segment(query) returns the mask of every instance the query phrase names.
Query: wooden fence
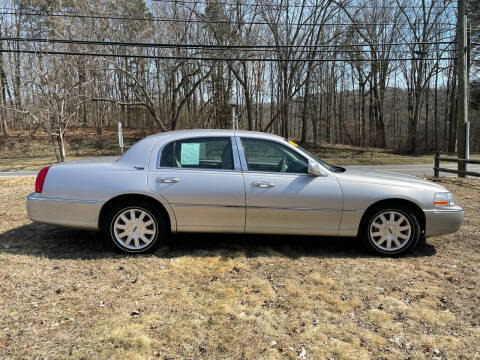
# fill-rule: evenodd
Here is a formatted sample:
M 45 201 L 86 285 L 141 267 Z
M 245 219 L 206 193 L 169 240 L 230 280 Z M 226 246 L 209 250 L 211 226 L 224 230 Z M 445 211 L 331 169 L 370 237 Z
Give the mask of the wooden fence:
M 442 157 L 437 151 L 434 158 L 434 177 L 439 177 L 439 172 L 444 172 L 453 173 L 461 175 L 467 175 L 471 176 L 480 177 L 480 172 L 465 171 L 453 169 L 443 168 L 440 167 L 440 161 L 445 162 L 451 162 L 459 164 L 459 163 L 472 164 L 480 164 L 480 160 L 464 159 L 455 158 L 451 157 Z

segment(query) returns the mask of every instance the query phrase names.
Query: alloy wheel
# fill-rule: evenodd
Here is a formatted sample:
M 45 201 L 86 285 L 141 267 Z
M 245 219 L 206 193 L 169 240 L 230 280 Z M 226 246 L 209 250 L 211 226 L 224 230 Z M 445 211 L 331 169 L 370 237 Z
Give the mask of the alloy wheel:
M 378 249 L 387 252 L 395 252 L 405 247 L 409 242 L 412 237 L 412 224 L 406 215 L 398 211 L 392 210 L 385 210 L 375 216 L 369 226 L 369 235 L 372 242 Z
M 134 251 L 140 251 L 148 247 L 155 238 L 157 231 L 157 224 L 152 214 L 145 210 L 140 208 L 129 208 L 118 213 L 114 219 L 112 227 L 112 232 L 116 240 L 121 246 Z

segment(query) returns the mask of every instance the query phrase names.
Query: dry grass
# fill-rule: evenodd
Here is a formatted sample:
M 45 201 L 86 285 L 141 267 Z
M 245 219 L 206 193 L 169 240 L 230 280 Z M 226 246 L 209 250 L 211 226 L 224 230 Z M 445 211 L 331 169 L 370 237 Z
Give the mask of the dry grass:
M 8 138 L 0 137 L 0 171 L 38 170 L 42 167 L 56 162 L 53 145 L 44 132 L 38 131 L 30 135 L 25 131 L 12 131 Z M 67 134 L 65 141 L 66 145 L 67 160 L 73 160 L 86 157 L 105 156 L 117 156 L 121 154 L 118 145 L 118 139 L 116 131 L 109 130 L 105 130 L 102 135 L 98 135 L 95 129 L 89 128 L 72 128 Z M 148 134 L 130 130 L 124 130 L 124 142 L 126 149 L 140 139 Z
M 383 149 L 368 147 L 361 147 L 348 145 L 330 144 L 321 144 L 314 148 L 312 144 L 306 144 L 305 147 L 326 161 L 336 165 L 408 165 L 433 164 L 434 158 L 433 153 L 429 154 L 410 155 L 406 154 L 399 154 Z M 480 154 L 471 154 L 471 158 L 480 159 Z M 451 157 L 456 157 L 456 154 L 452 154 Z
M 431 239 L 409 256 L 396 259 L 379 258 L 368 255 L 353 240 L 308 238 L 216 235 L 181 235 L 151 256 L 124 256 L 111 253 L 102 246 L 96 234 L 31 223 L 26 216 L 23 199 L 33 186 L 33 178 L 0 179 L 0 359 L 259 359 L 476 359 L 480 358 L 478 347 L 480 339 L 480 220 L 479 216 L 480 182 L 473 180 L 442 180 L 466 209 L 466 220 L 460 232 L 454 235 Z
M 43 167 L 56 162 L 52 144 L 44 133 L 39 131 L 29 136 L 27 131 L 12 131 L 9 138 L 0 137 L 0 171 L 38 170 Z M 415 156 L 402 155 L 376 148 L 364 148 L 346 145 L 339 145 L 321 144 L 314 148 L 307 143 L 307 148 L 316 153 L 319 157 L 337 165 L 358 165 L 433 164 L 433 154 Z M 118 140 L 116 131 L 107 130 L 101 135 L 97 135 L 96 129 L 80 127 L 81 128 L 71 128 L 67 133 L 66 142 L 67 160 L 73 160 L 86 157 L 103 156 L 119 156 Z M 127 147 L 149 134 L 126 129 L 124 133 L 125 146 Z M 475 158 L 480 156 L 479 154 L 471 156 Z

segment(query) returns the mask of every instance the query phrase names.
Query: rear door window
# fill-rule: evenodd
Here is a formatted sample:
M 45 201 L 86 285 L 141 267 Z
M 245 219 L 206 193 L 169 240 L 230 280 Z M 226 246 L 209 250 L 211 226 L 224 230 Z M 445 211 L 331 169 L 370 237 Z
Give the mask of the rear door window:
M 167 144 L 163 149 L 160 156 L 160 167 L 186 168 L 203 169 L 212 169 L 233 170 L 234 168 L 231 138 L 227 137 L 214 137 L 210 138 L 195 138 L 180 140 Z

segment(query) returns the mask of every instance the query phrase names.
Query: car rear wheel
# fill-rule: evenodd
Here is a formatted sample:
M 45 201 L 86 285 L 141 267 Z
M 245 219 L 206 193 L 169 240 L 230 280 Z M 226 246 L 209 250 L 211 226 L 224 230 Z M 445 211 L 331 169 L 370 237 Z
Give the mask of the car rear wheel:
M 416 247 L 420 237 L 420 225 L 413 211 L 402 204 L 394 204 L 377 208 L 367 214 L 361 230 L 361 236 L 363 237 L 370 249 L 377 253 L 388 256 L 394 256 L 403 254 Z
M 104 226 L 106 238 L 115 249 L 129 253 L 146 253 L 151 252 L 157 248 L 160 244 L 166 240 L 167 234 L 166 225 L 162 215 L 156 207 L 149 203 L 140 201 L 133 203 L 126 203 L 120 204 L 111 209 L 106 217 L 106 221 Z

